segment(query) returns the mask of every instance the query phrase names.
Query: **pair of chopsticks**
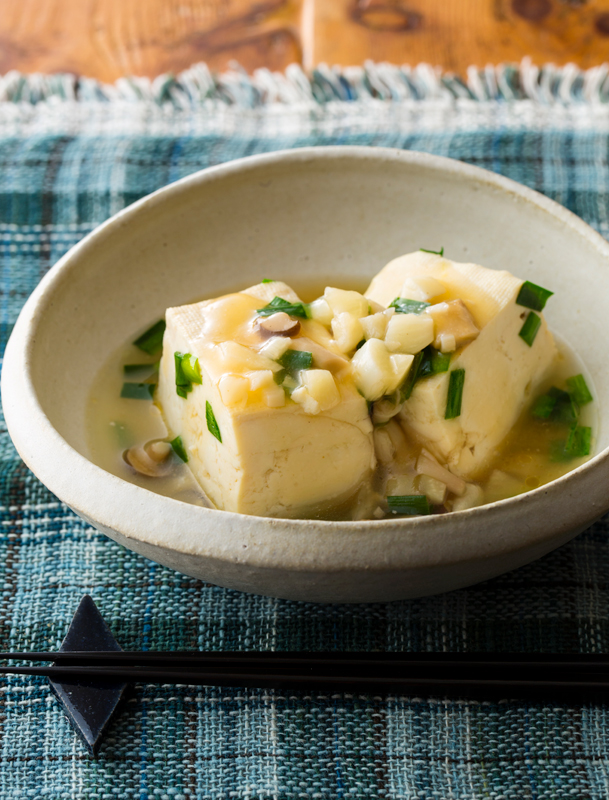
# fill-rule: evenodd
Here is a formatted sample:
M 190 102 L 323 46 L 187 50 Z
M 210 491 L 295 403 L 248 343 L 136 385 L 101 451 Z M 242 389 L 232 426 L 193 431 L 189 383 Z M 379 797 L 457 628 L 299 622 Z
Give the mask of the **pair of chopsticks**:
M 609 699 L 609 655 L 549 654 L 392 653 L 276 652 L 208 652 L 60 651 L 44 652 L 0 653 L 0 660 L 21 660 L 53 664 L 30 666 L 12 665 L 0 666 L 0 674 L 17 674 L 47 677 L 57 682 L 79 682 L 86 681 L 163 683 L 188 685 L 233 686 L 284 689 L 327 689 L 332 690 L 479 697 L 505 697 L 573 699 Z

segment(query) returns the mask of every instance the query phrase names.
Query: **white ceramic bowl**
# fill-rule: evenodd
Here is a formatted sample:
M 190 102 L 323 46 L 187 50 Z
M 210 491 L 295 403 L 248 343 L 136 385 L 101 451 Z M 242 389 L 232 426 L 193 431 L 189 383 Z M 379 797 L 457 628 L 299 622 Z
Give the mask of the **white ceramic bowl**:
M 370 148 L 331 147 L 288 151 L 239 160 L 195 174 L 144 198 L 100 226 L 55 265 L 26 303 L 7 348 L 2 377 L 2 397 L 9 431 L 23 460 L 50 489 L 88 522 L 124 546 L 183 573 L 239 590 L 292 599 L 325 602 L 384 601 L 439 593 L 489 578 L 540 557 L 578 534 L 609 508 L 609 369 L 609 245 L 581 220 L 548 199 L 509 180 L 458 162 L 418 153 Z M 187 505 L 127 483 L 90 463 L 85 432 L 85 403 L 96 370 L 119 345 L 163 314 L 166 307 L 250 285 L 267 275 L 298 283 L 304 276 L 332 283 L 335 278 L 368 279 L 393 257 L 422 247 L 444 247 L 449 257 L 507 270 L 556 291 L 545 316 L 582 356 L 595 381 L 601 418 L 596 457 L 563 478 L 516 498 L 449 515 L 351 523 L 257 518 Z

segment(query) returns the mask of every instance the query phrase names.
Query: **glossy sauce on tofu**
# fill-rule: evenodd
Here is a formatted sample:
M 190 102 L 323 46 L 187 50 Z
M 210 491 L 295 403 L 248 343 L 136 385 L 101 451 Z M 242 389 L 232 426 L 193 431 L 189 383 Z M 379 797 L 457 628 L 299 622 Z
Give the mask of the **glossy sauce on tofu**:
M 161 412 L 151 399 L 134 399 L 121 397 L 121 388 L 125 379 L 124 364 L 150 364 L 148 375 L 144 367 L 137 378 L 145 382 L 154 379 L 154 367 L 158 357 L 147 356 L 131 344 L 127 344 L 112 355 L 100 371 L 92 387 L 87 416 L 91 459 L 108 472 L 151 491 L 195 505 L 213 507 L 188 467 L 174 453 L 169 457 L 170 466 L 162 476 L 150 477 L 135 470 L 125 460 L 125 451 L 152 441 L 166 441 L 169 436 Z M 486 504 L 534 489 L 556 479 L 586 461 L 590 456 L 565 458 L 560 445 L 569 434 L 569 422 L 536 418 L 530 411 L 534 401 L 522 413 L 490 465 L 468 482 L 479 494 L 474 505 Z M 378 462 L 371 492 L 357 495 L 329 509 L 317 508 L 310 516 L 331 519 L 381 519 L 392 515 L 383 500 L 388 495 L 428 495 L 432 513 L 459 510 L 458 495 L 433 496 L 438 487 L 428 476 L 417 471 L 417 460 L 425 444 L 405 430 L 396 417 L 375 426 L 375 436 L 380 442 L 376 449 Z M 547 377 L 535 392 L 535 399 L 555 387 L 565 390 L 567 378 L 582 373 L 594 395 L 593 385 L 580 360 L 563 341 L 559 341 L 557 357 Z M 589 402 L 580 409 L 579 425 L 590 427 L 595 433 L 598 423 L 595 402 Z M 393 449 L 391 460 L 383 459 L 383 442 Z M 319 292 L 314 290 L 301 293 L 304 298 L 315 297 Z

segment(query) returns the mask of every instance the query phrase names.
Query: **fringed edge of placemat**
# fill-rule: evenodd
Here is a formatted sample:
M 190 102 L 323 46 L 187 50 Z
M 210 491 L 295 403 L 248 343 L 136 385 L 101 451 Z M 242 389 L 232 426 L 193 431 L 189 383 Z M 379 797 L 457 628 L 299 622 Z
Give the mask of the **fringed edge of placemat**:
M 321 105 L 336 101 L 348 103 L 376 100 L 388 102 L 438 100 L 512 101 L 529 100 L 544 104 L 609 104 L 609 64 L 583 70 L 572 64 L 560 67 L 550 64 L 539 67 L 526 57 L 519 65 L 505 64 L 483 68 L 469 67 L 465 79 L 426 64 L 400 66 L 384 63 L 366 62 L 363 66 L 335 67 L 320 64 L 308 74 L 297 64 L 289 65 L 284 72 L 272 72 L 267 69 L 257 69 L 251 75 L 237 65 L 222 73 L 214 73 L 202 62 L 176 75 L 164 74 L 152 79 L 144 77 L 124 77 L 111 84 L 69 74 L 23 74 L 13 70 L 0 78 L 0 103 L 35 104 L 51 100 L 89 103 L 146 102 L 159 106 L 170 105 L 178 109 L 194 109 L 210 101 L 251 109 L 272 104 L 293 105 L 311 104 Z

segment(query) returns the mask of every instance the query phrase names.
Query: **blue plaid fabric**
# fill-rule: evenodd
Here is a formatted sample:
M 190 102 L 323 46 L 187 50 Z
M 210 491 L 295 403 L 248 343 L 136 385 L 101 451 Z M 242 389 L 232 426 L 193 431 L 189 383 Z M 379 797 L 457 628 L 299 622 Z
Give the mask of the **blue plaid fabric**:
M 97 760 L 89 758 L 43 679 L 11 677 L 0 682 L 0 798 L 260 800 L 370 798 L 441 800 L 606 798 L 609 793 L 609 723 L 607 707 L 589 704 L 455 701 L 402 696 L 137 685 L 112 726 Z M 464 98 L 455 90 L 450 98 L 314 98 L 308 106 L 285 100 L 255 106 L 230 98 L 206 100 L 198 111 L 153 101 L 87 97 L 10 99 L 0 104 L 0 333 L 2 349 L 25 299 L 58 258 L 108 216 L 159 187 L 202 168 L 254 153 L 307 145 L 359 144 L 421 150 L 467 161 L 514 178 L 564 204 L 609 237 L 608 108 L 574 96 L 553 105 L 531 97 Z M 19 460 L 3 424 L 0 434 L 0 627 L 2 650 L 58 648 L 83 593 L 91 594 L 122 647 L 136 649 L 609 652 L 609 521 L 603 520 L 576 540 L 538 562 L 478 586 L 433 598 L 373 605 L 325 606 L 250 596 L 187 578 L 119 547 L 79 519 L 40 484 Z

